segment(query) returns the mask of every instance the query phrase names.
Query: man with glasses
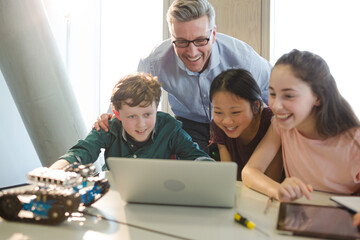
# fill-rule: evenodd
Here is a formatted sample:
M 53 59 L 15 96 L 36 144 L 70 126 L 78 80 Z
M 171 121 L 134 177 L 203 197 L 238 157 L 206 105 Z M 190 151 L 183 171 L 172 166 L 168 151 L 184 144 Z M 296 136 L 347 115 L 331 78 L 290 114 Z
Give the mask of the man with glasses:
M 147 56 L 139 61 L 138 72 L 146 72 L 158 77 L 164 90 L 167 91 L 170 106 L 177 119 L 183 122 L 183 127 L 200 147 L 202 149 L 209 153 L 208 145 L 210 137 L 211 105 L 209 97 L 210 85 L 214 78 L 223 71 L 232 68 L 243 68 L 252 73 L 262 91 L 263 102 L 268 103 L 268 86 L 271 67 L 269 63 L 261 57 L 247 44 L 239 40 L 223 34 L 216 33 L 215 18 L 215 12 L 212 5 L 206 0 L 175 0 L 168 10 L 167 17 L 171 39 L 166 40 L 158 46 Z M 99 125 L 106 131 L 106 126 L 99 121 L 94 125 L 99 130 Z

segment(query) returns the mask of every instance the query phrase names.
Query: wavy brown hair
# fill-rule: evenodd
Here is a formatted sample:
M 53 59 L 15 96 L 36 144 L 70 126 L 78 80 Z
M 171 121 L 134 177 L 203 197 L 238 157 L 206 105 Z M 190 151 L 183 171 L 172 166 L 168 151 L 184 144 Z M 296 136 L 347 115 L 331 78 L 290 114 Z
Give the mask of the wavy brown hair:
M 146 107 L 151 105 L 154 101 L 157 107 L 159 103 L 161 95 L 161 84 L 158 82 L 157 77 L 153 77 L 151 74 L 141 73 L 136 73 L 129 75 L 125 76 L 118 81 L 115 86 L 111 98 L 111 102 L 116 111 L 117 110 L 121 109 L 122 104 L 128 104 L 131 108 L 139 105 L 142 107 Z
M 308 84 L 311 88 L 313 92 L 320 100 L 320 106 L 315 107 L 316 121 L 316 126 L 320 134 L 325 137 L 331 137 L 343 132 L 351 128 L 360 126 L 359 120 L 348 102 L 343 98 L 338 89 L 335 81 L 325 60 L 313 53 L 306 51 L 300 51 L 295 49 L 279 58 L 274 67 L 274 68 L 279 65 L 286 65 L 290 66 L 294 75 Z

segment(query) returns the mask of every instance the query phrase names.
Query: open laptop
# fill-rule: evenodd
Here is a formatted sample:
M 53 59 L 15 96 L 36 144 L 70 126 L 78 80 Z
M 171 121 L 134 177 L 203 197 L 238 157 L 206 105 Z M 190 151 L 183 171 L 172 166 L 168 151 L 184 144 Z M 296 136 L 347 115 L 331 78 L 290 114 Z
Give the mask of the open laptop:
M 237 164 L 233 162 L 217 162 L 197 161 L 175 160 L 149 159 L 127 158 L 120 158 L 108 157 L 107 163 L 118 190 L 123 200 L 132 203 L 141 203 L 196 206 L 211 207 L 221 207 L 230 208 L 234 206 L 237 171 Z

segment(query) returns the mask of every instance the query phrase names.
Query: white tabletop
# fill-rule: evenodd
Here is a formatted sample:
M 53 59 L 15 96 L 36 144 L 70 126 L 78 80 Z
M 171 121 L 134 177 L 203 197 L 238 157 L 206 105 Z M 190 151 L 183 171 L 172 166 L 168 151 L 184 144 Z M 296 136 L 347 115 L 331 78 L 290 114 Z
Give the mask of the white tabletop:
M 53 226 L 26 223 L 10 222 L 0 219 L 0 233 L 1 239 L 13 240 L 18 239 L 103 239 L 145 240 L 154 239 L 158 240 L 167 239 L 205 239 L 209 240 L 230 239 L 287 239 L 291 237 L 279 235 L 275 230 L 279 207 L 279 202 L 273 201 L 268 213 L 264 215 L 264 211 L 268 197 L 244 186 L 242 182 L 237 182 L 236 197 L 236 206 L 232 209 L 200 207 L 171 206 L 138 204 L 129 204 L 121 200 L 119 193 L 112 188 L 104 197 L 90 207 L 86 208 L 89 213 L 107 218 L 88 216 L 73 217 L 59 225 Z M 329 194 L 318 192 L 313 192 L 311 201 L 302 198 L 297 201 L 322 205 L 336 205 L 329 198 Z M 235 222 L 233 217 L 236 211 L 255 223 L 255 225 L 270 236 L 265 235 L 259 231 L 248 229 Z M 107 175 L 108 180 L 112 183 L 111 175 Z M 293 237 L 299 240 L 308 238 Z

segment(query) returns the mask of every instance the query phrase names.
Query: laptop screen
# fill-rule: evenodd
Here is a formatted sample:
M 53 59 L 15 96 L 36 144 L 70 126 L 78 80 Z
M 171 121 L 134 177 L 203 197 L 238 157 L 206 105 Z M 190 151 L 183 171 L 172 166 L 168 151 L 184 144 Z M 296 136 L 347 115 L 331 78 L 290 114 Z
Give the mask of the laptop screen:
M 164 204 L 177 205 L 205 206 L 210 207 L 233 207 L 235 200 L 235 192 L 237 169 L 236 163 L 232 162 L 215 162 L 197 161 L 175 160 L 153 159 L 123 158 L 108 158 L 107 162 L 110 168 L 110 171 L 122 199 L 127 202 L 136 203 Z

